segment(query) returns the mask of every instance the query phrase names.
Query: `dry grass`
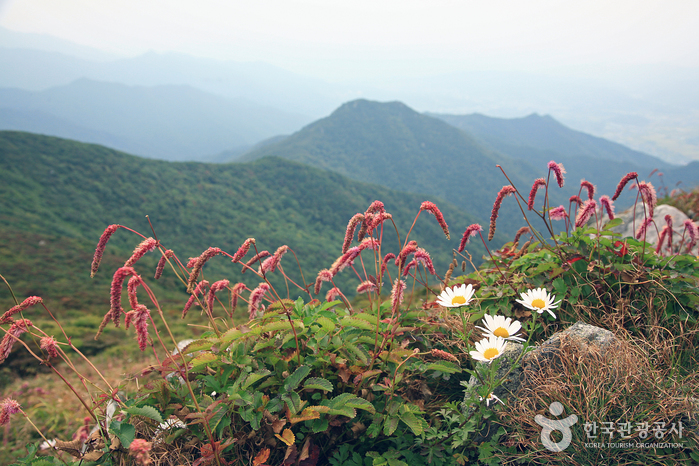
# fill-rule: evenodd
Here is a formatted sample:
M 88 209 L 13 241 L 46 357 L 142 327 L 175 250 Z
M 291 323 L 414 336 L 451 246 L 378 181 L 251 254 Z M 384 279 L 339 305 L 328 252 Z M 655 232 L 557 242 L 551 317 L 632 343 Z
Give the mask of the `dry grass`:
M 558 367 L 544 366 L 524 372 L 527 383 L 516 395 L 507 409 L 501 412 L 501 421 L 509 431 L 503 443 L 512 449 L 512 453 L 501 457 L 504 463 L 522 461 L 532 464 L 567 464 L 578 465 L 601 464 L 693 464 L 686 449 L 697 445 L 697 410 L 690 398 L 699 398 L 699 376 L 696 372 L 681 379 L 676 376 L 670 366 L 665 364 L 675 342 L 672 338 L 659 345 L 653 345 L 648 342 L 621 338 L 610 347 L 602 351 L 597 350 L 581 352 L 575 342 L 562 340 L 559 354 L 561 363 Z M 591 448 L 584 444 L 592 442 L 641 442 L 635 425 L 640 422 L 647 422 L 651 426 L 656 422 L 665 422 L 668 427 L 673 423 L 682 422 L 685 429 L 682 440 L 676 435 L 658 441 L 684 443 L 685 451 L 676 448 L 669 450 L 629 448 Z M 566 409 L 559 419 L 575 413 L 579 420 L 573 428 L 573 441 L 562 453 L 553 453 L 543 448 L 540 439 L 541 427 L 533 420 L 538 413 L 551 418 L 548 408 L 553 401 L 561 402 Z M 633 429 L 630 439 L 619 440 L 619 432 L 610 440 L 609 435 L 598 432 L 597 439 L 588 439 L 584 427 L 586 421 L 601 427 L 603 422 L 631 422 Z

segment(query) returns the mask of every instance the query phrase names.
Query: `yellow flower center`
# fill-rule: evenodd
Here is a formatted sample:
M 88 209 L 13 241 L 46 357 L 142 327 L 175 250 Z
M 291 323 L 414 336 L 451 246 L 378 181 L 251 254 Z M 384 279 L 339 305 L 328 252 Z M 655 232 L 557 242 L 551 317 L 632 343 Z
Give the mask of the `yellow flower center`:
M 462 305 L 466 303 L 466 300 L 464 296 L 456 296 L 452 298 L 451 304 L 454 305 Z
M 506 328 L 500 327 L 499 327 L 492 333 L 497 337 L 508 338 L 510 335 Z
M 488 348 L 488 349 L 484 351 L 483 356 L 487 359 L 492 359 L 499 355 L 499 351 L 495 348 Z
M 545 307 L 545 303 L 544 300 L 540 299 L 537 298 L 532 301 L 531 305 L 539 309 L 543 309 Z

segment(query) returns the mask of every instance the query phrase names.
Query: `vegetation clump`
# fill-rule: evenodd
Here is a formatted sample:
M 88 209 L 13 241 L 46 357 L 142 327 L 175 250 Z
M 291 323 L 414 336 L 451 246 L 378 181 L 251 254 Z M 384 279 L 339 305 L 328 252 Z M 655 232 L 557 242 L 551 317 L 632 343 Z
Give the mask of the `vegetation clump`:
M 72 438 L 49 438 L 56 417 L 46 416 L 34 423 L 24 400 L 37 400 L 19 391 L 0 402 L 0 422 L 6 426 L 4 461 L 22 465 L 90 464 L 121 465 L 312 465 L 389 466 L 565 462 L 585 465 L 616 454 L 629 463 L 688 464 L 699 461 L 696 416 L 690 401 L 699 397 L 699 373 L 695 348 L 699 342 L 699 274 L 695 242 L 689 238 L 674 249 L 645 243 L 645 237 L 621 238 L 611 230 L 621 221 L 613 218 L 613 200 L 605 196 L 596 203 L 594 186 L 585 180 L 567 206 L 550 206 L 548 192 L 564 185 L 565 168 L 551 161 L 546 178 L 536 179 L 527 198 L 511 181 L 497 194 L 487 237 L 493 239 L 502 202 L 519 204 L 525 223 L 513 240 L 498 249 L 488 248 L 481 225 L 468 226 L 445 274 L 440 276 L 429 252 L 410 236 L 423 210 L 431 213 L 419 221 L 437 223 L 447 239 L 450 235 L 446 219 L 435 203 L 424 201 L 406 233 L 379 200 L 350 218 L 338 257 L 311 280 L 288 273 L 300 267 L 295 251 L 286 244 L 266 252 L 250 237 L 234 252 L 213 246 L 185 261 L 158 239 L 118 225 L 109 226 L 99 241 L 90 272 L 96 275 L 111 236 L 125 229 L 141 238 L 131 256 L 113 272 L 109 307 L 95 333 L 125 324 L 148 361 L 130 382 L 111 380 L 74 344 L 44 298 L 28 297 L 0 316 L 3 331 L 0 358 L 19 345 L 63 381 L 86 416 Z M 506 380 L 498 371 L 509 341 L 523 342 L 524 348 L 509 371 L 541 340 L 579 320 L 611 330 L 622 343 L 607 357 L 591 356 L 585 361 L 570 348 L 562 370 L 544 370 L 531 376 L 540 389 L 516 393 L 503 401 L 492 392 Z M 652 446 L 621 451 L 619 446 L 587 447 L 591 424 L 620 423 L 675 426 L 662 431 L 673 447 Z M 167 313 L 151 286 L 153 281 L 171 273 L 191 297 L 178 311 L 187 320 L 196 309 L 207 322 L 192 339 L 182 342 L 172 333 Z M 571 448 L 558 453 L 543 447 L 535 418 L 556 401 L 582 420 L 573 428 Z M 623 178 L 618 191 L 634 180 L 637 187 L 637 207 L 648 214 L 638 231 L 673 227 L 654 225 L 652 211 L 657 201 L 653 187 L 633 174 Z M 256 277 L 257 287 L 233 282 L 208 265 L 221 260 Z M 61 333 L 50 334 L 23 317 L 23 311 L 41 305 Z M 466 246 L 479 238 L 488 254 L 477 268 Z M 627 429 L 625 439 L 639 443 L 649 431 Z M 140 259 L 159 254 L 158 267 L 153 271 Z M 464 392 L 469 377 L 479 381 L 479 389 Z M 242 302 L 247 306 L 244 322 L 235 311 Z M 31 431 L 21 424 L 18 415 L 30 423 Z M 497 428 L 485 436 L 484 425 Z

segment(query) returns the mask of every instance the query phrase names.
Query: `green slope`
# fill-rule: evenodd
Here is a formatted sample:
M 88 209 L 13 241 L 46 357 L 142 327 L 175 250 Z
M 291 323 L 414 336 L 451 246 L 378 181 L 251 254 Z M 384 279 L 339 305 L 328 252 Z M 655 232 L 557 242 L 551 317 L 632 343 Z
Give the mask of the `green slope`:
M 569 181 L 562 193 L 568 196 L 577 193 L 580 179 L 590 180 L 598 187 L 598 195 L 613 193 L 619 180 L 629 171 L 637 171 L 642 179 L 649 179 L 662 195 L 664 184 L 670 192 L 679 182 L 687 189 L 699 183 L 699 164 L 693 163 L 683 167 L 671 165 L 655 157 L 628 148 L 622 145 L 567 128 L 549 116 L 531 115 L 523 118 L 505 119 L 488 117 L 480 114 L 460 115 L 429 114 L 471 134 L 482 144 L 494 151 L 540 166 L 551 160 L 563 163 L 569 174 Z M 635 200 L 633 193 L 627 193 L 617 202 L 620 207 L 628 206 Z M 647 178 L 653 169 L 658 169 L 665 174 L 662 181 L 657 175 Z
M 657 158 L 608 140 L 570 129 L 550 116 L 534 114 L 521 118 L 506 119 L 490 117 L 479 114 L 461 115 L 435 114 L 429 113 L 428 115 L 438 118 L 458 128 L 466 131 L 493 149 L 515 157 L 527 156 L 526 149 L 534 149 L 558 156 L 587 159 L 599 159 L 607 161 L 628 163 L 651 170 L 655 168 L 661 169 L 670 168 L 671 165 Z
M 438 199 L 400 192 L 351 180 L 340 175 L 277 158 L 267 158 L 249 163 L 220 164 L 178 163 L 139 158 L 99 146 L 20 132 L 0 132 L 0 199 L 0 237 L 0 273 L 13 283 L 18 295 L 38 294 L 47 298 L 56 306 L 104 311 L 108 305 L 108 286 L 115 267 L 126 260 L 139 238 L 122 230 L 117 231 L 107 249 L 106 263 L 93 281 L 89 277 L 91 256 L 104 227 L 114 223 L 130 226 L 149 236 L 150 230 L 145 216 L 149 214 L 159 239 L 165 247 L 174 249 L 183 260 L 199 254 L 211 245 L 233 253 L 247 237 L 256 237 L 258 248 L 273 251 L 285 243 L 298 254 L 307 281 L 313 281 L 319 269 L 328 267 L 340 253 L 345 227 L 353 214 L 364 211 L 373 200 L 382 199 L 404 236 L 423 200 L 433 200 L 441 208 L 452 230 L 452 239 L 448 242 L 433 217 L 427 214 L 421 216 L 411 237 L 432 253 L 438 271 L 444 274 L 461 234 L 474 219 L 452 205 Z M 260 282 L 249 273 L 244 276 L 224 258 L 214 258 L 207 267 L 209 279 L 245 280 L 253 286 Z M 301 279 L 293 257 L 287 254 L 282 262 L 287 272 L 300 283 Z M 144 258 L 143 276 L 151 275 L 157 256 Z M 179 289 L 172 275 L 165 272 L 163 289 Z M 0 302 L 4 308 L 13 305 L 5 289 L 0 291 Z M 173 306 L 181 306 L 181 290 L 169 295 Z M 393 248 L 397 241 L 387 234 L 385 244 Z M 478 259 L 483 253 L 476 245 L 472 251 Z M 351 292 L 357 283 L 346 285 Z
M 526 191 L 536 177 L 545 175 L 545 166 L 535 169 L 526 163 L 495 152 L 479 144 L 469 135 L 438 119 L 420 114 L 399 102 L 382 103 L 358 100 L 344 104 L 328 117 L 317 121 L 283 140 L 248 152 L 240 160 L 252 160 L 271 155 L 282 157 L 340 173 L 349 177 L 404 191 L 424 193 L 446 199 L 478 217 L 482 223 L 486 223 L 498 191 L 507 181 L 495 165 L 502 164 L 518 187 Z M 503 232 L 511 234 L 521 226 L 519 211 L 514 202 L 506 202 L 503 208 L 502 219 L 498 224 Z

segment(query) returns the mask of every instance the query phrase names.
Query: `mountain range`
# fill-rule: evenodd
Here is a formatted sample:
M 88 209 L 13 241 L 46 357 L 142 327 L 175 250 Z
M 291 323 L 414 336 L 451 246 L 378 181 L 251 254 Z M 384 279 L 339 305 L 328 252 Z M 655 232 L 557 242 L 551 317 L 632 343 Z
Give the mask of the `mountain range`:
M 401 192 L 352 180 L 338 174 L 283 159 L 270 157 L 246 163 L 213 164 L 168 162 L 137 157 L 100 146 L 22 132 L 1 131 L 0 136 L 0 199 L 0 273 L 12 284 L 17 296 L 38 295 L 50 298 L 55 305 L 75 308 L 108 307 L 110 278 L 116 267 L 127 259 L 141 238 L 120 229 L 109 242 L 104 265 L 93 282 L 89 277 L 90 259 L 102 231 L 110 224 L 126 225 L 151 237 L 147 214 L 162 245 L 175 250 L 183 262 L 212 246 L 234 253 L 247 237 L 256 237 L 258 249 L 273 251 L 286 243 L 297 255 L 304 273 L 302 278 L 293 255 L 287 254 L 281 264 L 296 283 L 312 283 L 319 269 L 327 268 L 339 256 L 347 223 L 356 212 L 363 212 L 377 198 L 385 203 L 403 239 L 424 200 L 437 202 L 452 230 L 451 240 L 447 240 L 433 216 L 423 213 L 410 236 L 430 252 L 440 275 L 445 272 L 463 230 L 477 219 L 446 201 L 413 193 Z M 250 273 L 242 275 L 239 268 L 218 257 L 207 264 L 207 279 L 245 281 L 252 288 L 260 281 Z M 163 285 L 173 293 L 173 306 L 182 306 L 182 287 L 177 285 L 172 272 L 165 272 Z M 358 282 L 349 271 L 340 275 L 338 284 L 351 295 Z M 398 242 L 391 226 L 384 235 L 385 252 L 397 252 Z M 147 277 L 155 267 L 156 254 L 149 254 L 138 267 Z M 483 246 L 476 242 L 469 249 L 478 263 L 484 252 Z M 287 289 L 278 274 L 272 276 L 280 290 Z M 2 291 L 2 303 L 10 308 L 9 294 Z M 299 295 L 292 290 L 292 299 Z
M 137 155 L 172 160 L 204 160 L 224 150 L 247 148 L 265 138 L 292 132 L 311 120 L 304 115 L 288 113 L 241 99 L 225 98 L 184 85 L 152 86 L 134 86 L 80 79 L 69 84 L 36 92 L 17 89 L 0 89 L 0 129 L 28 131 L 102 144 Z

